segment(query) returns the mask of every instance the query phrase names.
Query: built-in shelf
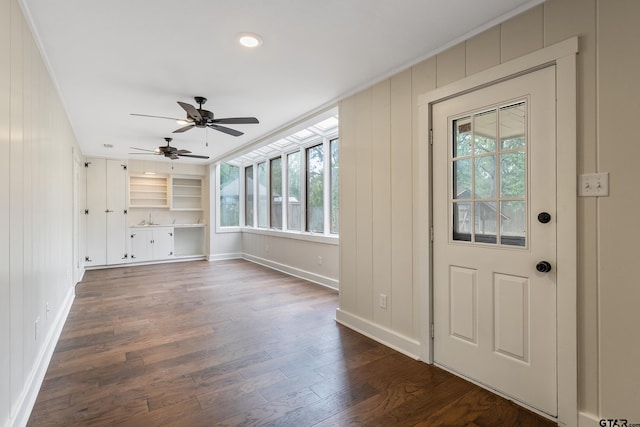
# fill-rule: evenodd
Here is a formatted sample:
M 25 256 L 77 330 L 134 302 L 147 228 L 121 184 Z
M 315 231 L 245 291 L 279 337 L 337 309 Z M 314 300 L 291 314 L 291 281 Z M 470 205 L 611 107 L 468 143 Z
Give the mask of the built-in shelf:
M 171 181 L 172 196 L 171 199 L 171 209 L 174 210 L 190 211 L 202 210 L 202 179 L 194 177 L 184 177 L 172 176 Z
M 169 205 L 168 200 L 168 178 L 165 176 L 147 176 L 129 175 L 129 208 L 167 208 Z

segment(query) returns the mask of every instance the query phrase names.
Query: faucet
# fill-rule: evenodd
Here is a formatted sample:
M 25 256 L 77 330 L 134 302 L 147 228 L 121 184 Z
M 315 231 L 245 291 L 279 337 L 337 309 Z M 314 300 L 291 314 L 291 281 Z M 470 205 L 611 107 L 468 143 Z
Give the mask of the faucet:
M 151 225 L 153 224 L 152 220 L 151 213 L 149 213 L 149 217 L 148 224 Z

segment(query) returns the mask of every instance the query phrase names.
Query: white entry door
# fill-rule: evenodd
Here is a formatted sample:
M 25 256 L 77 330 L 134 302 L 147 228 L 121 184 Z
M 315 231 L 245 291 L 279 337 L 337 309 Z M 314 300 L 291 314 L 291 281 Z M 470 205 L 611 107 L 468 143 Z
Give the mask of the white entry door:
M 556 255 L 556 152 L 555 67 L 552 66 L 461 95 L 433 105 L 433 225 L 434 359 L 435 363 L 550 415 L 557 416 L 556 283 Z

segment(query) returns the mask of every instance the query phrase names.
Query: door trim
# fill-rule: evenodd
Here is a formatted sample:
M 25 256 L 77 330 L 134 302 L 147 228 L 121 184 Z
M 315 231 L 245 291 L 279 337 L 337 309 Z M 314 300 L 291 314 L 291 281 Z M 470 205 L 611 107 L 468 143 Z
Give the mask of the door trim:
M 577 154 L 576 115 L 577 107 L 576 58 L 578 51 L 578 38 L 574 37 L 452 83 L 422 95 L 418 98 L 419 118 L 419 139 L 416 154 L 420 172 L 414 186 L 414 218 L 418 218 L 416 234 L 424 237 L 415 255 L 421 268 L 417 272 L 417 279 L 420 284 L 420 360 L 433 364 L 433 343 L 431 337 L 431 326 L 433 319 L 432 243 L 429 238 L 432 225 L 432 160 L 429 134 L 432 124 L 431 110 L 433 104 L 552 65 L 556 66 L 556 83 L 557 105 L 556 129 L 557 215 L 557 264 L 563 266 L 557 270 L 557 301 L 558 421 L 560 425 L 578 425 L 577 367 L 577 199 L 576 194 Z

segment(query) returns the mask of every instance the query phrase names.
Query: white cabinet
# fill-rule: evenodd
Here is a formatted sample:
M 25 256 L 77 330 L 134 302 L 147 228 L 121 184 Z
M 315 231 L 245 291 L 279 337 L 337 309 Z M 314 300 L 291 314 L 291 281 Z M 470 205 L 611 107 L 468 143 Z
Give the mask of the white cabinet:
M 186 211 L 202 210 L 202 179 L 199 177 L 191 177 L 171 176 L 171 209 Z
M 130 232 L 131 244 L 131 262 L 142 262 L 158 260 L 163 260 L 173 258 L 174 254 L 174 231 L 173 227 L 132 227 Z
M 175 226 L 174 231 L 174 253 L 176 257 L 201 257 L 205 255 L 205 250 L 204 246 L 205 240 L 205 226 L 200 224 L 196 225 Z
M 101 159 L 87 159 L 85 164 L 86 170 L 86 206 L 85 210 L 87 233 L 85 259 L 85 266 L 111 265 L 125 263 L 128 259 L 127 250 L 127 231 L 126 180 L 127 174 L 125 161 Z

